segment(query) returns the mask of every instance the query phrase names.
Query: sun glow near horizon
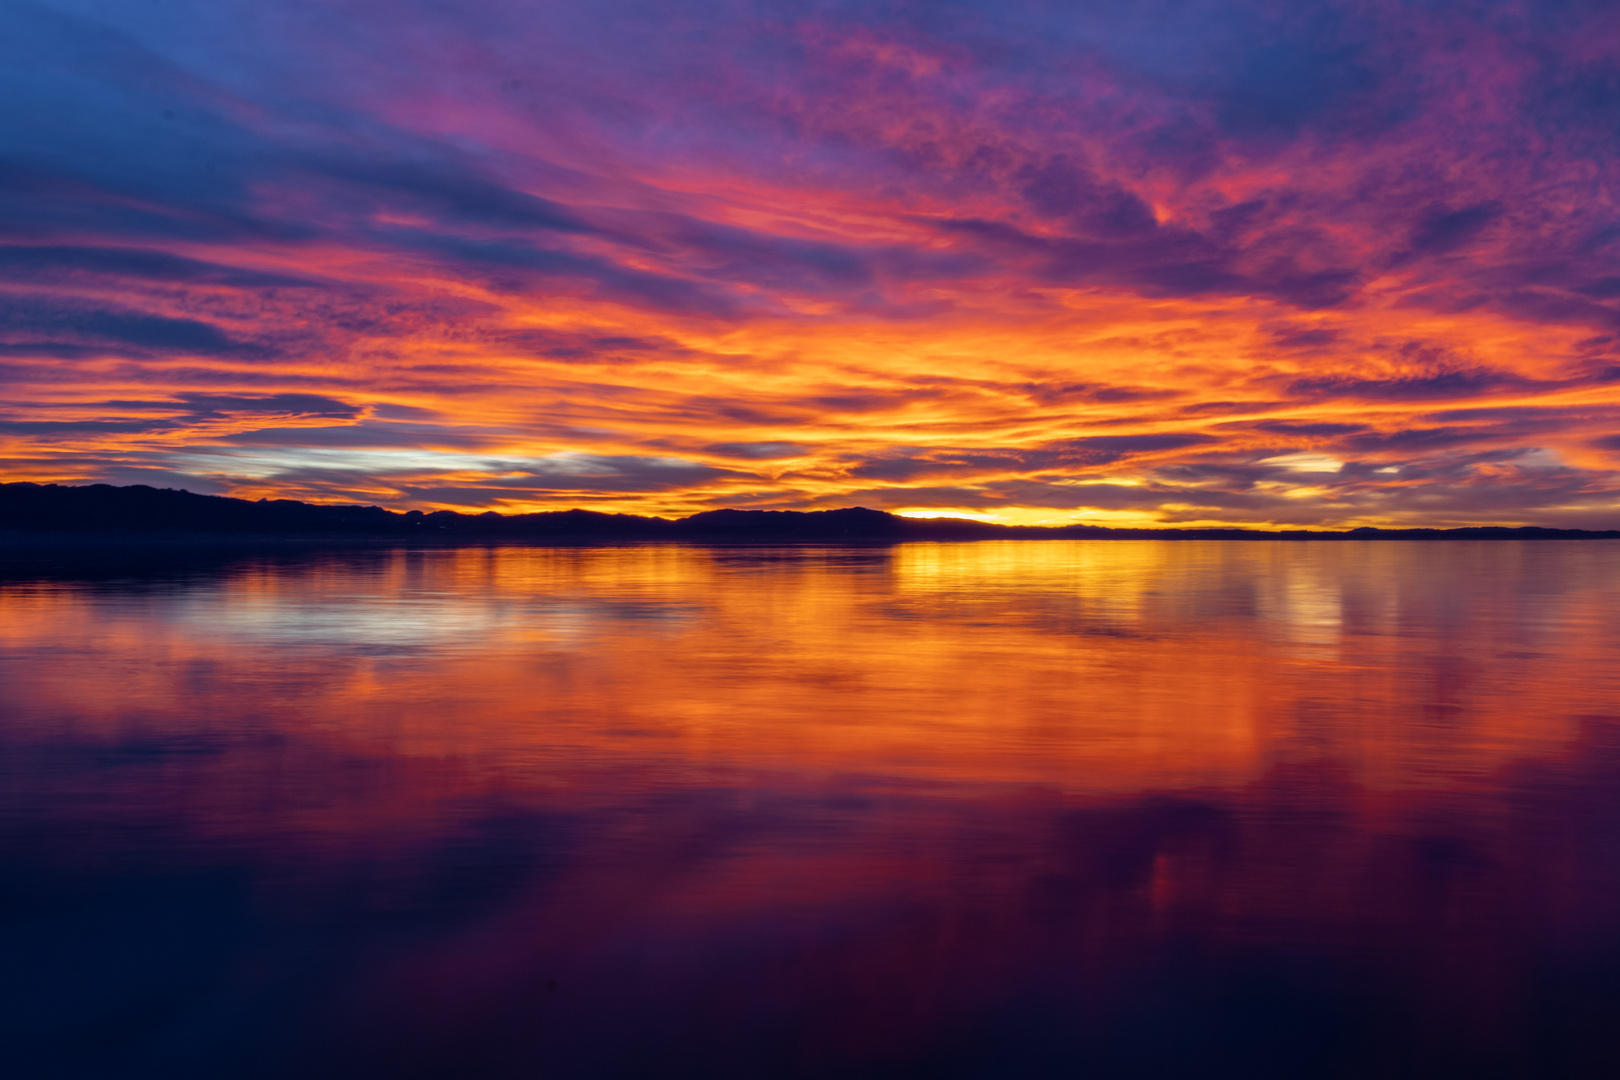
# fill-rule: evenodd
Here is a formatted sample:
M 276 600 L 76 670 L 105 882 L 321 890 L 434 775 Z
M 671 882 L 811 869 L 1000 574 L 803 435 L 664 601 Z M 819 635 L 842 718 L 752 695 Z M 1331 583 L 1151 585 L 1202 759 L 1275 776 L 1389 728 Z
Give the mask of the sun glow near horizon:
M 1620 524 L 1620 297 L 1620 174 L 1608 113 L 1552 91 L 1616 36 L 1611 24 L 1457 21 L 1471 45 L 1344 2 L 1344 25 L 1157 18 L 1102 9 L 1043 15 L 985 12 L 971 36 L 876 9 L 790 18 L 713 12 L 694 39 L 577 6 L 391 4 L 386 18 L 294 0 L 299 17 L 265 24 L 246 5 L 177 3 L 189 22 L 184 46 L 163 13 L 108 9 L 73 26 L 18 22 L 19 77 L 37 88 L 6 141 L 21 175 L 0 257 L 1 470 L 15 481 L 147 483 L 215 493 L 438 510 L 596 509 L 676 517 L 712 508 L 824 509 L 850 505 L 1005 522 L 1300 526 L 1532 524 L 1602 528 Z M 1186 74 L 1171 79 L 1127 45 L 1149 31 Z M 94 26 L 118 62 L 92 61 L 70 43 Z M 49 135 L 52 119 L 75 118 L 71 145 Z M 1258 82 L 1237 87 L 1212 72 L 1252 69 Z

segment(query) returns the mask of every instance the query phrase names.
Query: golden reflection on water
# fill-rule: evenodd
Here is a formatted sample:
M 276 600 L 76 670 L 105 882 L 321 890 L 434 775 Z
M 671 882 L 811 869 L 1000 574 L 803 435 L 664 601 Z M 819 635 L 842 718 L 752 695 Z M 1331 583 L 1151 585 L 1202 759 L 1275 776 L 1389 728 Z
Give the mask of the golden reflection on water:
M 119 569 L 109 557 L 0 565 L 0 1043 L 52 1080 L 266 1078 L 834 1080 L 1236 1079 L 1582 1080 L 1620 1075 L 1620 674 L 1620 544 L 1057 542 L 846 548 L 509 548 L 199 556 Z
M 1360 783 L 1397 787 L 1477 774 L 1512 758 L 1547 753 L 1571 739 L 1579 717 L 1612 709 L 1619 559 L 1603 544 L 1161 543 L 1157 542 L 908 544 L 891 549 L 645 547 L 407 550 L 327 556 L 297 563 L 249 562 L 206 582 L 125 590 L 22 581 L 0 590 L 0 639 L 17 723 L 68 724 L 87 734 L 133 725 L 264 724 L 387 753 L 522 763 L 596 760 L 909 777 L 946 782 L 1034 784 L 1094 792 L 1241 784 L 1284 761 L 1329 758 L 1347 763 Z

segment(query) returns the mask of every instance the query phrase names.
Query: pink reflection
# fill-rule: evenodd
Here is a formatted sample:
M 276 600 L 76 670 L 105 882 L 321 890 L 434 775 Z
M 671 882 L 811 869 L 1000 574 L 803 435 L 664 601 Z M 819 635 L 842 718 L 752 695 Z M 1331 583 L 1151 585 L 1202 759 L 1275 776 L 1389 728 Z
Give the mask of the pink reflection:
M 213 1074 L 347 1076 L 1183 1076 L 1598 1076 L 1615 1062 L 1611 1020 L 1620 1001 L 1619 718 L 1611 712 L 1618 557 L 1607 544 L 1285 545 L 1191 544 L 922 545 L 895 549 L 470 549 L 247 558 L 177 580 L 147 573 L 99 583 L 37 574 L 0 588 L 0 675 L 7 689 L 5 840 L 29 947 L 16 971 L 21 1046 L 88 1076 L 118 1068 Z

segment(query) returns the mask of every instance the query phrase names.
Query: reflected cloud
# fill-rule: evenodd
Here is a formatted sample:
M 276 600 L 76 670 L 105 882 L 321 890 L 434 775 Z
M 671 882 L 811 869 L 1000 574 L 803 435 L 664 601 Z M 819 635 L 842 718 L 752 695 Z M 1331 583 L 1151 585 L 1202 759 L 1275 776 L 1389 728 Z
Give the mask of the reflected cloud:
M 923 544 L 878 548 L 640 546 L 407 550 L 44 553 L 0 564 L 0 802 L 11 950 L 0 976 L 9 1053 L 24 1070 L 84 1075 L 391 1077 L 429 1072 L 501 1080 L 556 1074 L 589 1079 L 678 1073 L 726 1080 L 799 1073 L 843 1080 L 881 1075 L 1138 1077 L 1371 1075 L 1593 1077 L 1612 1062 L 1620 731 L 1616 716 L 1620 549 L 1596 541 L 1289 544 L 1259 541 Z

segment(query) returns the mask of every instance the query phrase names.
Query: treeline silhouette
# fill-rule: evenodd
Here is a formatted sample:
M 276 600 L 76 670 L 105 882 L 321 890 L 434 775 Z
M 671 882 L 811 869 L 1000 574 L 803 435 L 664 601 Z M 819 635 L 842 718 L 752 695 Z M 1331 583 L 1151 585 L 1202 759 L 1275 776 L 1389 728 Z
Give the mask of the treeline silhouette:
M 67 534 L 81 539 L 178 536 L 294 539 L 419 540 L 435 542 L 536 542 L 563 543 L 644 540 L 726 542 L 894 542 L 912 540 L 1050 539 L 1415 540 L 1442 539 L 1620 539 L 1620 531 L 1494 526 L 1445 529 L 1262 530 L 1239 528 L 1112 528 L 1080 524 L 1050 527 L 1001 525 L 963 519 L 914 519 L 860 507 L 824 511 L 714 510 L 676 520 L 581 510 L 520 514 L 394 511 L 374 506 L 313 504 L 292 500 L 248 500 L 139 485 L 120 487 L 102 484 L 78 486 L 18 482 L 0 484 L 0 533 L 15 539 Z

